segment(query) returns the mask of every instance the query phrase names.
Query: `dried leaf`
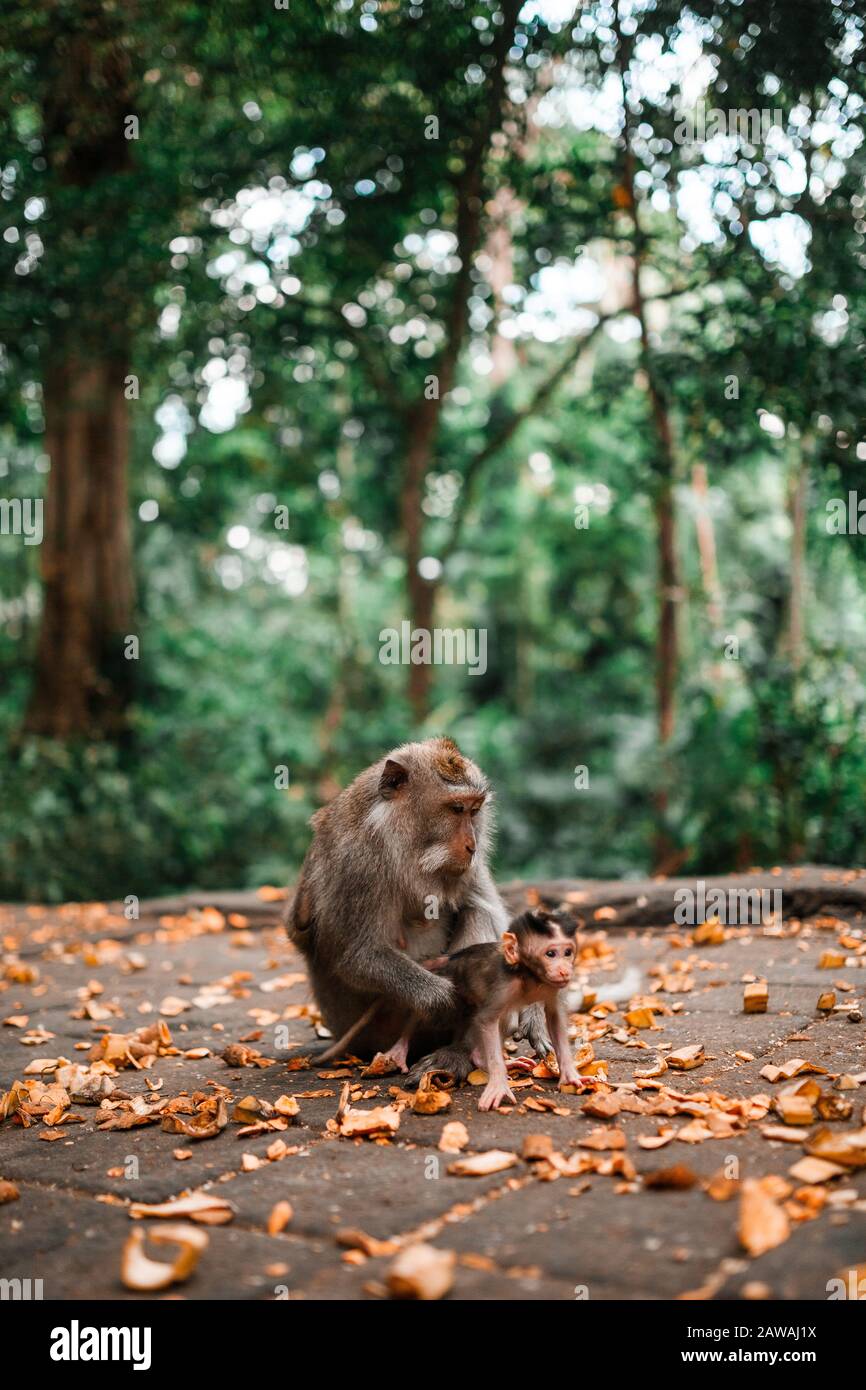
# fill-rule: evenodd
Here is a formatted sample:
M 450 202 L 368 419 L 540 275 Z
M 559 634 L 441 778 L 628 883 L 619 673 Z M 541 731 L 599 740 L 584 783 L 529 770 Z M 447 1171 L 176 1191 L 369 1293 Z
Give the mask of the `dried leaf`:
M 807 1154 L 850 1168 L 866 1167 L 866 1127 L 852 1131 L 834 1132 L 827 1128 L 821 1128 L 815 1133 L 807 1146 Z
M 390 1268 L 386 1280 L 387 1286 L 394 1298 L 406 1298 L 430 1301 L 441 1299 L 449 1292 L 453 1284 L 456 1261 L 455 1251 L 441 1250 L 421 1241 L 400 1251 Z
M 282 1232 L 287 1227 L 293 1216 L 293 1209 L 290 1202 L 286 1200 L 276 1202 L 269 1215 L 267 1225 L 268 1234 L 273 1236 Z
M 372 1259 L 395 1254 L 400 1248 L 399 1242 L 392 1240 L 382 1240 L 372 1236 L 361 1230 L 353 1228 L 348 1228 L 337 1231 L 336 1238 L 337 1244 L 345 1248 L 353 1250 L 359 1250 Z
M 767 1140 L 793 1143 L 804 1142 L 809 1138 L 810 1129 L 791 1128 L 786 1124 L 780 1125 L 770 1125 L 762 1127 L 761 1134 Z
M 678 1163 L 669 1167 L 656 1170 L 643 1175 L 644 1186 L 651 1189 L 664 1189 L 687 1190 L 696 1185 L 698 1178 L 694 1171 L 684 1164 Z
M 386 1134 L 396 1133 L 400 1124 L 400 1112 L 395 1106 L 387 1105 L 367 1110 L 352 1108 L 346 1109 L 338 1121 L 340 1135 L 347 1137 L 361 1137 L 370 1138 Z
M 599 1093 L 588 1100 L 581 1106 L 581 1112 L 593 1118 L 605 1119 L 615 1117 L 620 1113 L 621 1103 L 619 1095 L 613 1091 L 608 1093 Z
M 852 1117 L 853 1111 L 853 1103 L 844 1099 L 839 1095 L 828 1094 L 819 1096 L 816 1103 L 816 1107 L 820 1118 L 826 1120 L 846 1120 Z
M 844 967 L 846 961 L 846 957 L 843 953 L 833 950 L 825 950 L 821 955 L 817 964 L 817 968 L 822 969 L 836 969 Z
M 775 1107 L 785 1125 L 800 1126 L 808 1126 L 814 1121 L 814 1110 L 811 1100 L 807 1095 L 790 1094 L 777 1096 L 775 1103 Z
M 820 1158 L 810 1157 L 804 1157 L 792 1166 L 788 1171 L 798 1182 L 810 1184 L 821 1184 L 844 1173 L 846 1169 L 838 1164 Z
M 660 1131 L 657 1135 L 639 1136 L 637 1142 L 639 1147 L 646 1150 L 654 1150 L 663 1147 L 672 1141 L 675 1136 L 675 1130 L 671 1127 L 666 1127 Z
M 667 1065 L 676 1070 L 689 1070 L 700 1066 L 705 1060 L 705 1050 L 702 1043 L 682 1048 L 667 1054 L 666 1059 Z
M 205 1109 L 198 1111 L 187 1120 L 176 1114 L 165 1114 L 162 1118 L 162 1130 L 169 1133 L 180 1134 L 192 1140 L 198 1141 L 216 1137 L 226 1126 L 228 1122 L 227 1106 L 220 1096 L 213 1111 Z
M 739 1182 L 720 1171 L 711 1178 L 705 1189 L 708 1196 L 715 1201 L 728 1201 L 736 1194 L 739 1188 Z
M 628 1027 L 636 1029 L 649 1029 L 655 1026 L 654 1014 L 650 1008 L 636 1008 L 629 1011 L 624 1014 L 624 1020 Z
M 439 1141 L 438 1147 L 441 1152 L 450 1153 L 459 1153 L 469 1144 L 469 1133 L 464 1123 L 460 1121 L 450 1121 L 444 1125 Z
M 524 1161 L 531 1162 L 549 1158 L 554 1148 L 552 1137 L 545 1134 L 532 1133 L 525 1136 L 523 1141 L 521 1155 Z
M 126 1288 L 139 1292 L 154 1292 L 186 1280 L 193 1272 L 209 1240 L 207 1233 L 185 1223 L 177 1223 L 170 1226 L 150 1229 L 147 1233 L 141 1228 L 131 1231 L 124 1245 L 122 1257 L 121 1278 Z M 178 1246 L 178 1252 L 171 1263 L 151 1260 L 144 1251 L 145 1235 L 155 1244 L 172 1244 Z
M 426 1090 L 419 1088 L 414 1094 L 411 1107 L 414 1113 L 429 1115 L 438 1114 L 450 1108 L 452 1104 L 452 1097 L 449 1091 L 432 1088 Z
M 186 1217 L 193 1221 L 208 1224 L 224 1224 L 232 1220 L 235 1210 L 227 1200 L 202 1191 L 197 1191 L 169 1202 L 154 1204 L 132 1203 L 128 1209 L 130 1217 L 134 1219 L 147 1218 L 165 1218 L 172 1220 L 181 1217 Z
M 579 1147 L 599 1151 L 619 1150 L 626 1148 L 626 1140 L 624 1132 L 616 1127 L 606 1128 L 600 1126 L 593 1129 L 590 1134 L 578 1141 Z
M 297 1100 L 294 1096 L 285 1095 L 281 1095 L 274 1104 L 274 1109 L 278 1115 L 290 1118 L 296 1116 L 299 1112 L 299 1106 Z M 332 1093 L 327 1091 L 319 1093 L 310 1093 L 327 1095 Z
M 635 1079 L 653 1079 L 662 1075 L 667 1072 L 668 1068 L 666 1061 L 659 1056 L 650 1067 L 637 1069 L 633 1073 Z
M 744 989 L 743 1006 L 743 1011 L 748 1014 L 757 1013 L 766 1013 L 768 1004 L 768 986 L 766 981 L 759 981 L 745 985 Z
M 790 1232 L 789 1218 L 784 1210 L 755 1179 L 745 1179 L 741 1185 L 738 1232 L 740 1243 L 752 1257 L 757 1257 L 778 1246 L 788 1239 Z
M 448 1166 L 448 1173 L 458 1176 L 465 1176 L 469 1177 L 484 1176 L 508 1169 L 516 1165 L 518 1161 L 518 1154 L 508 1151 L 493 1149 L 457 1160 Z

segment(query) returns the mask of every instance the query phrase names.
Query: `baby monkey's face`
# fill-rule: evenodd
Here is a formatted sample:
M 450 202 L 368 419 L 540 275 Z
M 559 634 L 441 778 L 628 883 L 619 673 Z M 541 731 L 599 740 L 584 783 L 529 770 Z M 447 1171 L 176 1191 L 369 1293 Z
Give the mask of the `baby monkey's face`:
M 559 923 L 548 914 L 528 912 L 514 921 L 511 929 L 505 932 L 502 939 L 503 954 L 507 963 L 512 966 L 522 965 L 539 982 L 547 988 L 561 990 L 571 982 L 575 958 L 575 945 L 573 936 L 564 931 Z
M 565 988 L 571 981 L 573 972 L 575 948 L 573 942 L 566 937 L 554 939 L 535 938 L 533 943 L 536 948 L 536 968 L 549 985 L 557 989 Z

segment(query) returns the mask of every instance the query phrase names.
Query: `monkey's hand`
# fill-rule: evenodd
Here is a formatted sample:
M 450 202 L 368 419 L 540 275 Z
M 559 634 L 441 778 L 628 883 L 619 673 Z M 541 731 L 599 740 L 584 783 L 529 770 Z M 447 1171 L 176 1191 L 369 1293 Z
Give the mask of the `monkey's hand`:
M 503 1102 L 516 1103 L 514 1095 L 506 1082 L 489 1081 L 479 1099 L 478 1110 L 487 1111 L 498 1108 Z
M 559 1089 L 563 1090 L 568 1087 L 574 1086 L 580 1089 L 582 1084 L 582 1078 L 573 1063 L 569 1067 L 561 1068 L 559 1082 Z
M 543 1006 L 539 1004 L 533 1004 L 520 1012 L 517 1031 L 513 1034 L 517 1041 L 526 1040 L 539 1057 L 543 1057 L 554 1049 L 548 1036 Z
M 452 981 L 427 971 L 424 979 L 418 982 L 413 997 L 413 1010 L 426 1021 L 443 1026 L 452 1021 L 455 1010 L 457 997 Z

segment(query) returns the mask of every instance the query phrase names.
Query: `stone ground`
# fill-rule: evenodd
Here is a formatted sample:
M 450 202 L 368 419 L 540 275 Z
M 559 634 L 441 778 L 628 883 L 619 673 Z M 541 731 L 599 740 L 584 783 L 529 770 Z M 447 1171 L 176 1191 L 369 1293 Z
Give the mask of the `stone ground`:
M 175 1050 L 113 1077 L 128 1097 L 143 1096 L 157 1082 L 161 1100 L 229 1088 L 228 1123 L 215 1137 L 193 1141 L 154 1124 L 107 1131 L 95 1125 L 110 1112 L 80 1103 L 23 1127 L 15 1114 L 0 1124 L 0 1178 L 15 1183 L 20 1196 L 0 1206 L 0 1276 L 42 1279 L 45 1299 L 138 1297 L 121 1284 L 121 1250 L 133 1227 L 127 1207 L 205 1188 L 231 1203 L 231 1221 L 206 1228 L 210 1241 L 191 1280 L 159 1298 L 356 1300 L 381 1298 L 392 1255 L 349 1250 L 336 1239 L 346 1228 L 398 1243 L 419 1236 L 458 1255 L 451 1299 L 573 1300 L 578 1285 L 594 1299 L 744 1298 L 825 1299 L 827 1280 L 866 1261 L 866 1166 L 807 1191 L 787 1175 L 805 1145 L 763 1138 L 762 1127 L 781 1121 L 772 1111 L 730 1137 L 644 1148 L 638 1142 L 670 1124 L 679 1132 L 693 1116 L 627 1113 L 599 1120 L 581 1112 L 594 1093 L 559 1096 L 553 1080 L 530 1078 L 511 1113 L 480 1115 L 472 1085 L 454 1092 L 448 1113 L 428 1116 L 403 1108 L 398 1132 L 388 1142 L 343 1138 L 330 1130 L 347 1072 L 361 1109 L 388 1103 L 399 1078 L 361 1079 L 359 1066 L 288 1066 L 316 1042 L 302 962 L 290 952 L 278 923 L 280 905 L 248 894 L 191 897 L 143 906 L 135 923 L 103 905 L 0 908 L 0 1094 L 40 1058 L 87 1063 L 87 1050 L 108 1033 L 128 1034 L 164 1018 Z M 605 1068 L 586 1083 L 605 1094 L 604 1077 L 619 1096 L 653 1099 L 660 1092 L 635 1088 L 635 1074 L 672 1050 L 702 1043 L 706 1060 L 692 1071 L 665 1071 L 658 1083 L 683 1093 L 774 1097 L 785 1083 L 767 1081 L 761 1068 L 799 1057 L 827 1069 L 816 1077 L 824 1093 L 854 1102 L 850 1118 L 828 1122 L 835 1135 L 862 1127 L 866 1088 L 838 1091 L 834 1077 L 866 1072 L 866 1026 L 847 1017 L 866 995 L 866 874 L 814 869 L 756 876 L 751 882 L 784 889 L 784 921 L 753 927 L 727 927 L 716 944 L 695 939 L 694 929 L 672 926 L 673 883 L 508 885 L 509 902 L 569 900 L 582 919 L 581 976 L 589 990 L 627 975 L 633 991 L 665 1009 L 652 1028 L 630 1028 L 620 1011 L 575 1018 Z M 546 1181 L 522 1158 L 510 1170 L 476 1178 L 450 1175 L 437 1143 L 446 1120 L 466 1123 L 470 1154 L 494 1148 L 520 1153 L 527 1134 L 545 1134 L 566 1158 L 585 1152 L 603 1170 Z M 729 1186 L 730 1201 L 709 1196 L 705 1184 L 728 1165 L 728 1176 L 788 1179 L 776 1189 L 791 1226 L 787 1240 L 752 1259 L 737 1241 L 742 1187 Z M 298 1097 L 298 1115 L 285 1131 L 241 1136 L 231 1111 L 247 1095 L 273 1103 L 283 1094 Z M 770 1005 L 765 1014 L 743 1014 L 743 980 L 767 979 Z M 219 1053 L 244 1039 L 274 1065 L 229 1067 Z M 692 1171 L 689 1188 L 652 1187 L 646 1176 L 678 1164 Z M 597 1129 L 622 1132 L 626 1147 L 607 1151 L 579 1147 Z M 285 1199 L 294 1213 L 283 1233 L 267 1234 L 268 1214 Z M 843 1008 L 825 1017 L 815 1010 L 819 992 L 832 989 Z M 270 1162 L 265 1151 L 281 1138 L 290 1152 Z M 827 950 L 845 959 L 833 969 L 818 965 Z

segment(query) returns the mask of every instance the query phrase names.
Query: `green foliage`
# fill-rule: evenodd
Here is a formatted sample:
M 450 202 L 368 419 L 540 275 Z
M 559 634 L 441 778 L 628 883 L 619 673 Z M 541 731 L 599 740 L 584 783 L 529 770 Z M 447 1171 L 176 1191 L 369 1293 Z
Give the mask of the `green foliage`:
M 435 670 L 431 715 L 419 729 L 406 704 L 406 669 L 379 663 L 379 631 L 406 618 L 401 490 L 419 402 L 454 316 L 459 194 L 490 104 L 490 54 L 506 7 L 478 0 L 417 4 L 293 3 L 289 13 L 249 0 L 148 6 L 9 0 L 0 23 L 0 139 L 3 145 L 0 322 L 0 474 L 4 498 L 41 497 L 45 480 L 43 389 L 52 365 L 73 352 L 120 351 L 141 387 L 131 404 L 133 525 L 141 650 L 128 732 L 120 743 L 58 744 L 20 734 L 38 619 L 38 548 L 0 534 L 0 896 L 44 900 L 243 886 L 289 878 L 304 855 L 309 814 L 367 763 L 404 738 L 448 730 L 488 770 L 497 788 L 501 874 L 627 875 L 650 868 L 664 789 L 664 828 L 684 871 L 707 872 L 785 860 L 862 861 L 865 762 L 863 537 L 827 534 L 826 502 L 861 484 L 866 413 L 866 255 L 863 24 L 856 5 L 657 0 L 617 39 L 611 6 L 592 0 L 572 26 L 523 8 L 509 65 L 509 123 L 481 168 L 482 247 L 466 287 L 468 328 L 423 495 L 426 552 L 445 561 L 436 622 L 487 630 L 487 671 Z M 674 429 L 681 649 L 675 738 L 659 749 L 655 692 L 657 447 L 642 348 L 625 308 L 547 396 L 537 397 L 587 326 L 524 331 L 520 316 L 552 270 L 591 258 L 627 273 L 635 249 L 643 256 L 651 362 Z M 628 205 L 626 144 L 615 123 L 567 117 L 570 93 L 604 114 L 641 42 L 668 63 L 698 23 L 713 67 L 706 100 L 720 107 L 779 106 L 790 145 L 785 157 L 735 140 L 711 154 L 675 140 L 679 94 L 661 82 L 628 90 L 631 169 L 639 195 L 638 234 Z M 793 666 L 786 645 L 792 586 L 791 488 L 808 468 L 804 652 Z M 754 231 L 790 215 L 806 230 L 807 255 L 797 275 L 760 250 Z M 507 296 L 492 266 L 493 194 L 509 189 Z M 679 201 L 692 176 L 703 181 L 714 233 L 697 236 Z M 701 508 L 713 520 L 719 594 L 709 594 L 696 539 Z M 237 414 L 226 426 L 207 417 L 215 380 L 236 387 Z M 514 356 L 504 380 L 485 366 L 506 325 Z M 123 142 L 117 122 L 128 111 L 139 117 L 140 139 Z M 705 501 L 692 484 L 696 464 L 710 477 Z M 257 216 L 268 199 L 287 216 Z

